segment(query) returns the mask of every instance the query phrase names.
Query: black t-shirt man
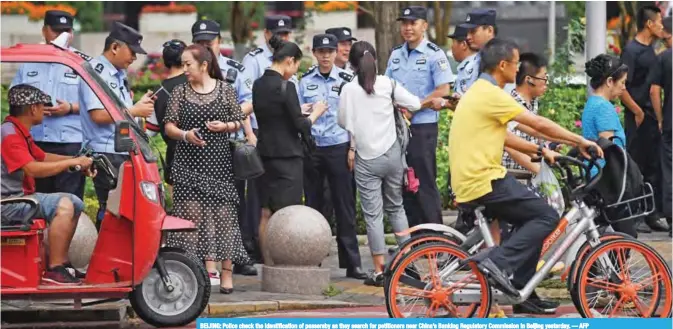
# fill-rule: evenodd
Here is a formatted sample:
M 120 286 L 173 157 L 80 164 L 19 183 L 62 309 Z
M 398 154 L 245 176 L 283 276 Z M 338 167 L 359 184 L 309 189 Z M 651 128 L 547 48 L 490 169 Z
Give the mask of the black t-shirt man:
M 673 110 L 673 106 L 671 96 L 672 72 L 672 57 L 673 53 L 671 49 L 667 49 L 658 56 L 656 64 L 650 72 L 648 80 L 649 84 L 659 85 L 664 91 L 664 103 L 662 109 L 663 118 L 662 131 L 670 134 L 672 127 L 671 117 Z
M 166 135 L 163 122 L 166 112 L 168 101 L 174 88 L 187 82 L 187 77 L 183 74 L 164 80 L 161 85 L 155 89 L 153 95 L 156 95 L 154 106 L 156 116 L 161 135 L 167 146 L 166 155 L 167 168 L 164 168 L 164 178 L 168 184 L 172 185 L 172 180 L 170 176 L 171 167 L 173 160 L 177 142 Z
M 641 108 L 645 113 L 646 116 L 650 116 L 656 119 L 649 96 L 650 84 L 647 79 L 650 71 L 657 64 L 657 56 L 652 45 L 646 45 L 641 43 L 634 39 L 628 42 L 623 51 L 621 58 L 624 64 L 628 65 L 628 74 L 626 84 L 627 90 L 633 99 Z M 626 111 L 627 118 L 634 120 L 634 114 L 630 111 Z

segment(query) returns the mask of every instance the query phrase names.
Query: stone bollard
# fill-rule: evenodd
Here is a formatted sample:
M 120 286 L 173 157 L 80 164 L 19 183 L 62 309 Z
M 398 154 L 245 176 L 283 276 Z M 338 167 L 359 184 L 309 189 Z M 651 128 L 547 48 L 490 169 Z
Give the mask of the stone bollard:
M 98 235 L 95 225 L 89 217 L 83 212 L 82 212 L 78 221 L 77 227 L 69 248 L 68 257 L 73 266 L 82 272 L 86 272 L 86 271 L 96 243 Z M 45 235 L 44 242 L 48 251 L 48 229 L 46 229 L 44 233 Z
M 273 214 L 269 221 L 266 239 L 273 265 L 271 266 L 264 265 L 262 275 L 262 290 L 269 292 L 302 294 L 307 295 L 319 295 L 330 285 L 330 269 L 318 267 L 328 254 L 332 237 L 330 225 L 321 213 L 309 207 L 298 205 L 294 205 L 282 209 Z

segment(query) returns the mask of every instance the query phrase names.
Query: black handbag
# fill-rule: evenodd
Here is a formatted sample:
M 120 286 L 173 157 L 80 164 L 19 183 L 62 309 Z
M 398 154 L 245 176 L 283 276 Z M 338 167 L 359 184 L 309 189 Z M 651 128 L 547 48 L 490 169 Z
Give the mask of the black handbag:
M 265 173 L 262 161 L 255 146 L 247 144 L 247 143 L 230 138 L 232 156 L 233 158 L 233 167 L 234 175 L 237 180 L 247 180 L 256 178 Z

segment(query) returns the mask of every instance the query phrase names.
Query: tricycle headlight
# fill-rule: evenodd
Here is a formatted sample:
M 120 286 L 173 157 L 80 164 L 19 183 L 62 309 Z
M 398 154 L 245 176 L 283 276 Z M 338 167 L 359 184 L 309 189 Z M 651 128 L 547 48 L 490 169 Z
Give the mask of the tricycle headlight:
M 141 182 L 141 188 L 144 196 L 149 200 L 156 203 L 158 202 L 158 193 L 156 184 L 155 184 L 151 182 Z

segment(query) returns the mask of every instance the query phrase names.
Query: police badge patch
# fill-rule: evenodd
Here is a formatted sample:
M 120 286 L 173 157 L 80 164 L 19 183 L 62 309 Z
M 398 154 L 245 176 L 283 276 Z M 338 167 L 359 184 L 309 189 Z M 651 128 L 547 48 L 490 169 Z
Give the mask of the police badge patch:
M 102 63 L 98 63 L 95 68 L 95 71 L 100 74 L 102 73 L 104 69 L 104 65 Z
M 444 71 L 448 69 L 449 68 L 449 64 L 447 60 L 445 59 L 441 59 L 438 63 L 439 66 L 442 71 Z
M 250 89 L 252 89 L 252 87 L 253 83 L 252 83 L 251 79 L 246 79 L 245 82 L 246 86 Z
M 316 90 L 318 87 L 318 85 L 309 85 L 305 88 L 308 90 Z
M 29 77 L 34 77 L 38 75 L 38 72 L 36 71 L 30 71 L 32 72 L 28 72 L 27 75 Z

